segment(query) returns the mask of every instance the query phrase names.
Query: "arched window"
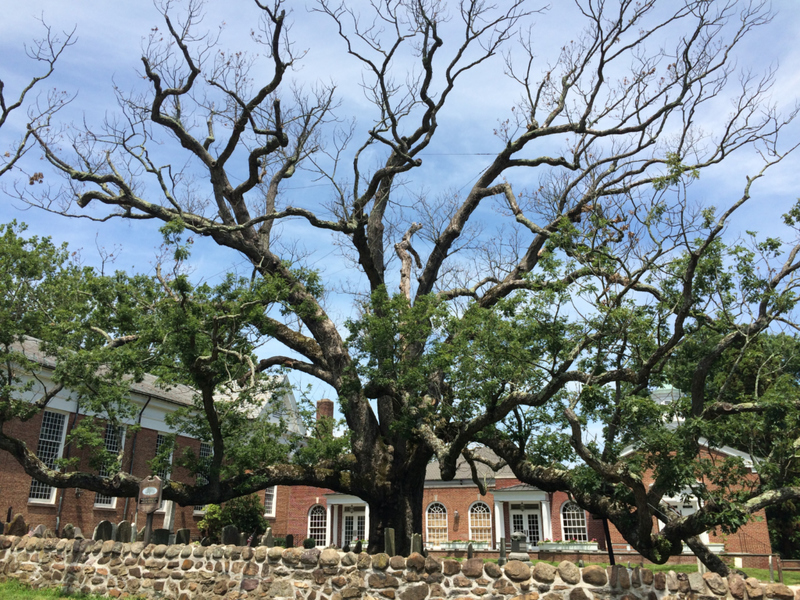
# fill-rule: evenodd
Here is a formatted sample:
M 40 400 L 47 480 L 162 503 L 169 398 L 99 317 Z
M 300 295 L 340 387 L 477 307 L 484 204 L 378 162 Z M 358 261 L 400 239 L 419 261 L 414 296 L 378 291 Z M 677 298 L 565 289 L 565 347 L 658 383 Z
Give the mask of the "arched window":
M 310 509 L 308 520 L 308 537 L 314 539 L 317 546 L 324 546 L 326 542 L 327 523 L 326 514 L 326 509 L 320 505 L 316 505 Z
M 578 506 L 575 502 L 570 501 L 563 504 L 561 509 L 562 521 L 562 539 L 567 540 L 588 541 L 587 527 L 586 522 L 585 511 Z
M 434 501 L 428 508 L 426 513 L 427 523 L 427 530 L 426 541 L 429 546 L 439 546 L 448 541 L 447 511 L 443 504 Z
M 482 542 L 491 542 L 491 511 L 488 505 L 483 502 L 476 502 L 470 508 L 469 514 L 470 540 Z

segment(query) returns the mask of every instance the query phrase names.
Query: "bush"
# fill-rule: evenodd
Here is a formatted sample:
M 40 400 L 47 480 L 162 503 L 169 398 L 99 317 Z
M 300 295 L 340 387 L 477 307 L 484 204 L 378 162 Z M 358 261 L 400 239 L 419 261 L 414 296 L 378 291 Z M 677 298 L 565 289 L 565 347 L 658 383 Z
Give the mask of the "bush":
M 303 547 L 307 549 L 311 549 L 316 547 L 316 541 L 312 538 L 305 538 L 302 543 Z
M 219 543 L 223 527 L 232 524 L 238 529 L 240 533 L 262 535 L 266 530 L 267 522 L 263 515 L 263 507 L 258 496 L 252 493 L 252 495 L 236 498 L 229 501 L 223 506 L 215 505 L 207 505 L 204 518 L 197 525 L 205 537 L 210 538 L 212 542 Z

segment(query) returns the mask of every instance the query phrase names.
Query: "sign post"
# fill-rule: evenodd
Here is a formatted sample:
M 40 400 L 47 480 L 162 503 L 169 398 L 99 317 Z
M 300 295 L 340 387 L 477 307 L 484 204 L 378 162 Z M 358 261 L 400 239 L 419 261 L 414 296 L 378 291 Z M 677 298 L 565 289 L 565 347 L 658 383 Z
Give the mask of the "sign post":
M 149 544 L 151 539 L 152 531 L 153 514 L 160 507 L 162 496 L 162 480 L 157 476 L 144 478 L 140 484 L 138 500 L 139 509 L 146 513 L 146 520 L 144 538 L 145 545 Z

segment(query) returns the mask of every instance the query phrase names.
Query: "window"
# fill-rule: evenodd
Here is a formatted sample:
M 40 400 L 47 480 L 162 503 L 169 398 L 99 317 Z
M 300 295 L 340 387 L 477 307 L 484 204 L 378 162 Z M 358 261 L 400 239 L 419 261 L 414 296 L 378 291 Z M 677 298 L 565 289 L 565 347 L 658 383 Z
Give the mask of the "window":
M 105 445 L 105 450 L 113 456 L 118 456 L 124 445 L 124 428 L 111 425 L 107 425 L 104 441 Z M 116 501 L 116 497 L 108 496 L 98 493 L 95 495 L 95 507 L 114 508 Z M 104 466 L 98 473 L 106 478 L 114 474 Z
M 201 442 L 198 455 L 201 463 L 212 456 L 212 448 L 210 444 L 205 442 Z M 196 485 L 202 485 L 208 483 L 208 479 L 201 473 L 198 473 L 196 477 Z M 196 512 L 205 512 L 205 505 L 195 505 L 193 510 Z
M 276 486 L 272 486 L 265 489 L 264 512 L 264 516 L 269 517 L 275 517 L 275 510 Z
M 439 546 L 448 541 L 447 511 L 443 504 L 434 501 L 428 508 L 426 512 L 427 525 L 426 540 L 427 544 L 433 546 Z
M 562 539 L 567 540 L 588 541 L 585 513 L 575 502 L 570 501 L 564 504 L 561 509 L 562 517 Z
M 345 507 L 344 522 L 344 536 L 343 545 L 349 544 L 355 540 L 364 540 L 366 536 L 365 525 L 366 527 L 366 516 L 364 507 Z
M 36 455 L 49 469 L 55 468 L 55 461 L 60 458 L 63 449 L 66 420 L 66 414 L 49 411 L 44 411 Z M 36 480 L 32 480 L 28 501 L 50 503 L 54 502 L 56 489 Z
M 314 539 L 317 546 L 324 546 L 326 542 L 327 524 L 326 511 L 324 507 L 320 505 L 316 505 L 309 510 L 308 525 L 308 537 Z
M 171 451 L 168 460 L 169 465 L 159 470 L 155 473 L 162 481 L 166 481 L 170 479 L 172 457 L 172 453 Z M 158 454 L 163 445 L 167 443 L 167 436 L 158 432 L 156 443 L 156 454 Z M 159 507 L 158 511 L 166 511 L 168 507 L 167 502 L 162 499 L 161 505 Z
M 470 540 L 481 542 L 491 542 L 491 511 L 488 505 L 483 502 L 476 502 L 470 507 L 469 514 Z

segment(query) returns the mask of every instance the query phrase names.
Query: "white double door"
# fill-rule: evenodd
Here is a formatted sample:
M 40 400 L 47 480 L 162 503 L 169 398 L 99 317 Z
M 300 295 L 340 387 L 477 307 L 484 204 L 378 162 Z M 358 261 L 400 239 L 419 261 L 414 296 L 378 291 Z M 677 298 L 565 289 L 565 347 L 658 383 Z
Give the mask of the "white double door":
M 510 523 L 512 533 L 517 532 L 523 532 L 526 536 L 526 540 L 529 548 L 537 546 L 541 538 L 541 513 L 538 505 L 518 505 L 512 504 L 510 510 Z

